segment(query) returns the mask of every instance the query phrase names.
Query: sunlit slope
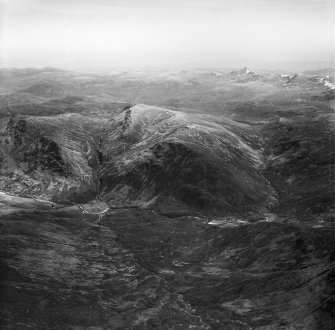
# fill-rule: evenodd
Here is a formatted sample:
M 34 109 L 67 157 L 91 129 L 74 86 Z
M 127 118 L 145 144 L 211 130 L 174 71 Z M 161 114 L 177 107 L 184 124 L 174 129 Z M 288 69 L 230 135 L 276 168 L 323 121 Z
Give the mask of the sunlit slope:
M 30 196 L 48 198 L 54 200 L 89 200 L 98 195 L 114 206 L 125 206 L 152 207 L 167 210 L 183 209 L 190 210 L 244 211 L 255 206 L 260 209 L 275 203 L 275 194 L 269 183 L 262 175 L 263 165 L 263 157 L 259 148 L 259 136 L 253 133 L 246 125 L 205 115 L 190 114 L 144 105 L 138 105 L 125 110 L 110 119 L 74 114 L 40 117 L 16 116 L 2 121 L 1 140 L 1 176 L 2 186 L 5 191 Z
M 249 131 L 248 126 L 204 115 L 190 114 L 144 105 L 138 105 L 127 110 L 116 117 L 111 125 L 104 149 L 105 159 L 99 172 L 102 188 L 101 192 L 105 199 L 114 204 L 133 204 L 142 206 L 153 205 L 164 208 L 174 208 L 184 206 L 231 211 L 242 211 L 256 205 L 260 207 L 273 204 L 275 195 L 270 185 L 262 175 L 263 160 L 260 151 L 255 149 L 258 137 Z M 241 137 L 242 131 L 249 141 Z

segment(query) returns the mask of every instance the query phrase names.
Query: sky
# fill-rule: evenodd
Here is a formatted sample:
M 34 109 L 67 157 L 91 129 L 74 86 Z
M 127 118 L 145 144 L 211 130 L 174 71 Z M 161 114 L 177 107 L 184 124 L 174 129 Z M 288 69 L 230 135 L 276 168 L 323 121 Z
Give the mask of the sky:
M 281 63 L 307 63 L 334 66 L 335 15 L 334 6 L 335 1 L 329 0 L 0 0 L 0 67 L 40 67 L 49 66 L 84 71 L 124 67 L 229 67 L 243 65 L 262 66 L 267 67 Z

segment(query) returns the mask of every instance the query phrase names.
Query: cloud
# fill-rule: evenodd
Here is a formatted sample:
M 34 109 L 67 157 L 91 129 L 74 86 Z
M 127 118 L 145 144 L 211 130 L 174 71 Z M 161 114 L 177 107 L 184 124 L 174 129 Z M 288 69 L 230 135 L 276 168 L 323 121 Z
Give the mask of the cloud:
M 41 65 L 58 66 L 62 63 L 109 63 L 139 65 L 195 62 L 201 65 L 221 65 L 237 58 L 256 58 L 262 61 L 269 59 L 280 60 L 294 60 L 304 58 L 320 60 L 328 56 L 330 47 L 329 19 L 327 9 L 322 1 L 317 2 L 322 5 L 314 6 L 306 5 L 306 1 L 265 0 L 202 0 L 154 0 L 89 0 L 7 0 L 6 18 L 0 31 L 0 55 L 10 60 L 13 66 L 22 63 L 31 66 L 41 63 Z

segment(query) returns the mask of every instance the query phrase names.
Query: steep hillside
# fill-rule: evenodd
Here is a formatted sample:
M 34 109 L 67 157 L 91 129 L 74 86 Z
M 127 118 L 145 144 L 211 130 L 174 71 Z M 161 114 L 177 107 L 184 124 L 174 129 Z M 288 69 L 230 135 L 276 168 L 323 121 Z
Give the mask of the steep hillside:
M 91 118 L 75 114 L 68 114 L 54 117 L 12 117 L 3 122 L 1 133 L 1 182 L 2 190 L 22 195 L 46 198 L 52 200 L 80 199 L 87 200 L 94 198 L 98 189 L 98 179 L 95 171 L 99 166 L 99 153 L 97 148 L 104 120 L 97 118 Z
M 335 145 L 334 114 L 324 115 L 315 115 L 310 118 L 302 117 L 296 114 L 289 117 L 282 117 L 275 123 L 266 127 L 265 132 L 269 137 L 266 153 L 268 154 L 268 161 L 265 173 L 272 185 L 279 193 L 280 206 L 278 211 L 288 215 L 294 215 L 307 222 L 319 217 L 321 213 L 327 216 L 318 219 L 322 221 L 332 221 L 335 204 L 334 175 L 335 171 Z
M 257 135 L 253 134 L 247 125 L 235 123 L 227 119 L 217 119 L 207 115 L 190 114 L 142 105 L 138 105 L 127 110 L 116 117 L 110 127 L 104 152 L 107 156 L 99 172 L 99 176 L 102 184 L 102 196 L 109 201 L 119 204 L 158 205 L 164 209 L 168 204 L 171 209 L 190 207 L 194 208 L 227 211 L 243 211 L 257 204 L 259 208 L 275 203 L 275 195 L 270 185 L 262 175 L 263 158 L 257 147 Z
M 86 199 L 93 198 L 98 195 L 113 206 L 129 205 L 143 207 L 157 207 L 163 211 L 174 210 L 179 207 L 183 212 L 192 210 L 240 212 L 246 211 L 256 205 L 259 209 L 275 204 L 276 196 L 269 183 L 262 175 L 263 157 L 259 149 L 259 137 L 250 130 L 247 125 L 199 114 L 188 114 L 142 105 L 126 109 L 111 119 L 71 114 L 43 117 L 11 117 L 2 127 L 1 151 L 2 155 L 1 168 L 3 190 L 31 196 L 48 198 L 52 200 L 81 198 Z

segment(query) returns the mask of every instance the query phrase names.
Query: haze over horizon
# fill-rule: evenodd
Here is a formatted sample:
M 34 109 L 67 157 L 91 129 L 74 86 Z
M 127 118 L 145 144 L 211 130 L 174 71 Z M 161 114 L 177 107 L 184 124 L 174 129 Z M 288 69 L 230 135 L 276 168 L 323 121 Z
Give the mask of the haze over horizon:
M 73 70 L 92 71 L 124 67 L 209 67 L 250 66 L 268 68 L 295 67 L 301 69 L 334 66 L 334 7 L 331 1 L 323 0 L 194 0 L 156 0 L 81 0 L 0 0 L 0 67 L 40 67 L 49 66 Z

